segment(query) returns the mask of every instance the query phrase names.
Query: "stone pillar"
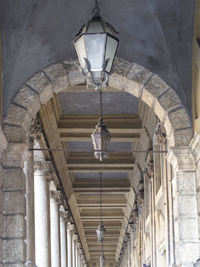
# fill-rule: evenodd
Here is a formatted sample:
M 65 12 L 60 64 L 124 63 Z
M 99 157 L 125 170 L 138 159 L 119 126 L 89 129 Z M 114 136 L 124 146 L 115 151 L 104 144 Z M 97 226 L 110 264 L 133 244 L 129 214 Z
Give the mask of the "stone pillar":
M 67 226 L 67 240 L 68 256 L 68 267 L 73 267 L 73 258 L 72 243 L 73 243 L 72 239 L 74 227 L 75 226 L 70 223 L 68 223 Z
M 170 162 L 173 168 L 172 180 L 173 198 L 173 211 L 175 242 L 175 260 L 174 265 L 184 267 L 188 266 L 192 266 L 196 262 L 200 255 L 200 249 L 198 237 L 198 222 L 197 207 L 196 194 L 195 171 L 196 168 L 194 159 L 188 147 L 176 147 L 169 150 L 167 157 L 168 161 Z
M 35 162 L 34 183 L 35 182 L 34 186 L 35 192 L 35 240 L 36 264 L 38 267 L 42 266 L 43 267 L 51 267 L 51 248 L 50 243 L 51 245 L 50 238 L 50 210 L 49 187 L 49 180 L 50 176 L 48 163 L 44 161 Z
M 60 212 L 60 236 L 61 252 L 61 267 L 67 267 L 67 256 L 68 252 L 67 243 L 68 243 L 67 238 L 67 222 L 66 224 L 67 216 L 67 212 L 63 211 L 64 210 L 63 208 Z
M 4 152 L 2 153 L 0 171 L 0 182 L 1 186 L 0 191 L 0 221 L 1 229 L 0 234 L 1 240 L 0 259 L 0 263 L 4 263 L 3 267 L 4 266 L 23 266 L 26 260 L 26 246 L 25 242 L 26 236 L 26 223 L 25 219 L 26 213 L 26 202 L 25 198 L 26 180 L 23 169 L 24 165 L 24 161 L 28 159 L 30 155 L 27 151 L 27 144 L 10 144 Z
M 60 267 L 61 265 L 60 243 L 60 222 L 59 203 L 59 196 L 57 191 L 50 191 L 50 215 L 51 221 L 50 225 L 51 233 L 51 267 Z
M 34 266 L 35 262 L 35 223 L 34 200 L 34 164 L 33 151 L 31 151 L 30 154 L 31 155 L 29 159 L 25 161 L 24 167 L 24 171 L 26 178 L 26 221 L 27 225 L 26 232 L 26 264 L 24 264 L 28 267 L 30 267 Z M 29 137 L 29 147 L 33 147 L 34 142 L 33 138 Z

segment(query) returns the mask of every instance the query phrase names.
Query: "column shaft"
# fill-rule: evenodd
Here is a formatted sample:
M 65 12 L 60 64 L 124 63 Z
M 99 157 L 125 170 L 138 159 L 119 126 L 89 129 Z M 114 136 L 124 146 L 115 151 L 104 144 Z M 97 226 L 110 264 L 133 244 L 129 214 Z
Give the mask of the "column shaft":
M 60 267 L 61 263 L 60 247 L 60 218 L 59 209 L 56 197 L 53 195 L 51 194 L 55 192 L 51 192 L 50 203 L 50 209 L 51 227 L 51 267 Z
M 73 263 L 72 250 L 72 234 L 73 236 L 72 225 L 70 224 L 68 224 L 67 229 L 67 240 L 68 256 L 68 267 L 73 267 Z
M 49 202 L 50 204 L 49 197 L 49 184 L 45 176 L 44 172 L 40 171 L 41 170 L 36 170 L 34 175 L 35 185 L 34 183 L 35 193 L 35 239 L 36 265 L 39 267 L 50 267 L 51 265 L 51 257 L 50 236 L 50 209 Z
M 68 253 L 67 245 L 68 241 L 67 243 L 67 234 L 65 222 L 64 218 L 61 215 L 60 220 L 60 235 L 61 251 L 61 267 L 67 267 L 67 251 Z

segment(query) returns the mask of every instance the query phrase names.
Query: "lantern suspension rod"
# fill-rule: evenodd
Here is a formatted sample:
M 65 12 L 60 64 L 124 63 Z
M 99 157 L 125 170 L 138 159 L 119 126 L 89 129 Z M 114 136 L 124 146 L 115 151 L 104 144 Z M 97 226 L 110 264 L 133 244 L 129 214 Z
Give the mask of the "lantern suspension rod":
M 94 16 L 99 16 L 100 14 L 99 0 L 95 0 L 95 6 L 93 10 Z
M 99 109 L 100 107 L 99 111 L 100 115 L 100 119 L 102 119 L 103 114 L 102 105 L 102 91 L 103 90 L 99 89 L 99 106 L 100 104 Z
M 100 171 L 100 226 L 102 222 L 102 174 Z

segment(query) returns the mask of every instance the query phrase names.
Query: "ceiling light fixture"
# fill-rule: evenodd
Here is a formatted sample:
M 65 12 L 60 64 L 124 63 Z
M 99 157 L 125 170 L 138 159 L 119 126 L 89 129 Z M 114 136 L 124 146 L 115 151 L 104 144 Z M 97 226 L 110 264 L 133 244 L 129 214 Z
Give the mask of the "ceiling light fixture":
M 99 94 L 100 113 L 100 117 L 97 125 L 96 126 L 94 131 L 91 136 L 94 149 L 94 157 L 100 160 L 100 161 L 104 161 L 102 160 L 105 159 L 109 157 L 108 148 L 111 138 L 111 136 L 104 122 L 103 123 L 102 110 L 102 93 L 101 89 L 98 90 Z
M 103 21 L 100 15 L 100 10 L 98 0 L 95 0 L 95 7 L 93 11 L 94 14 L 91 20 L 89 20 L 86 24 L 82 26 L 77 35 L 75 41 L 74 39 L 74 44 L 79 61 L 82 71 L 86 78 L 88 84 L 92 85 L 98 90 L 104 85 L 106 85 L 108 78 L 111 73 L 113 69 L 113 64 L 116 53 L 118 48 L 119 40 L 116 36 L 117 33 L 110 23 Z

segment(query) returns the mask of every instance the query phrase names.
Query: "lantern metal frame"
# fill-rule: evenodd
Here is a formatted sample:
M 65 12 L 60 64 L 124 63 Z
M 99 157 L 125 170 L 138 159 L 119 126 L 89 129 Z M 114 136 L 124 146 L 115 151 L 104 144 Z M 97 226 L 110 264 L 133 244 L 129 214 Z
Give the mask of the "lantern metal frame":
M 200 267 L 200 258 L 195 262 L 197 263 L 194 263 L 194 267 Z
M 81 67 L 83 74 L 86 78 L 88 84 L 94 85 L 96 90 L 99 90 L 102 86 L 106 85 L 109 78 L 109 75 L 112 73 L 113 69 L 114 60 L 118 49 L 119 43 L 119 39 L 114 35 L 119 33 L 116 31 L 112 25 L 102 19 L 100 15 L 100 10 L 98 0 L 95 0 L 95 7 L 93 11 L 94 14 L 92 18 L 87 23 L 83 25 L 76 36 L 74 43 L 75 47 L 79 60 L 81 56 L 77 47 L 76 46 L 76 42 L 84 36 L 88 36 L 96 34 L 97 35 L 106 35 L 105 40 L 104 49 L 102 58 L 103 60 L 102 65 L 102 69 L 98 71 L 101 73 L 99 80 L 100 81 L 96 81 L 94 75 L 95 71 L 91 71 L 91 65 L 88 59 L 89 58 L 84 57 L 85 65 L 84 69 L 82 66 Z M 116 45 L 114 53 L 112 59 L 112 63 L 109 69 L 109 71 L 106 70 L 110 58 L 106 58 L 107 47 L 108 37 L 112 38 L 111 39 L 116 41 Z M 99 22 L 101 25 L 103 31 L 101 32 L 93 32 L 88 33 L 88 29 L 89 29 L 91 23 L 93 23 L 94 22 Z M 80 59 L 80 65 L 82 65 Z M 87 50 L 86 52 L 86 53 L 88 57 Z

